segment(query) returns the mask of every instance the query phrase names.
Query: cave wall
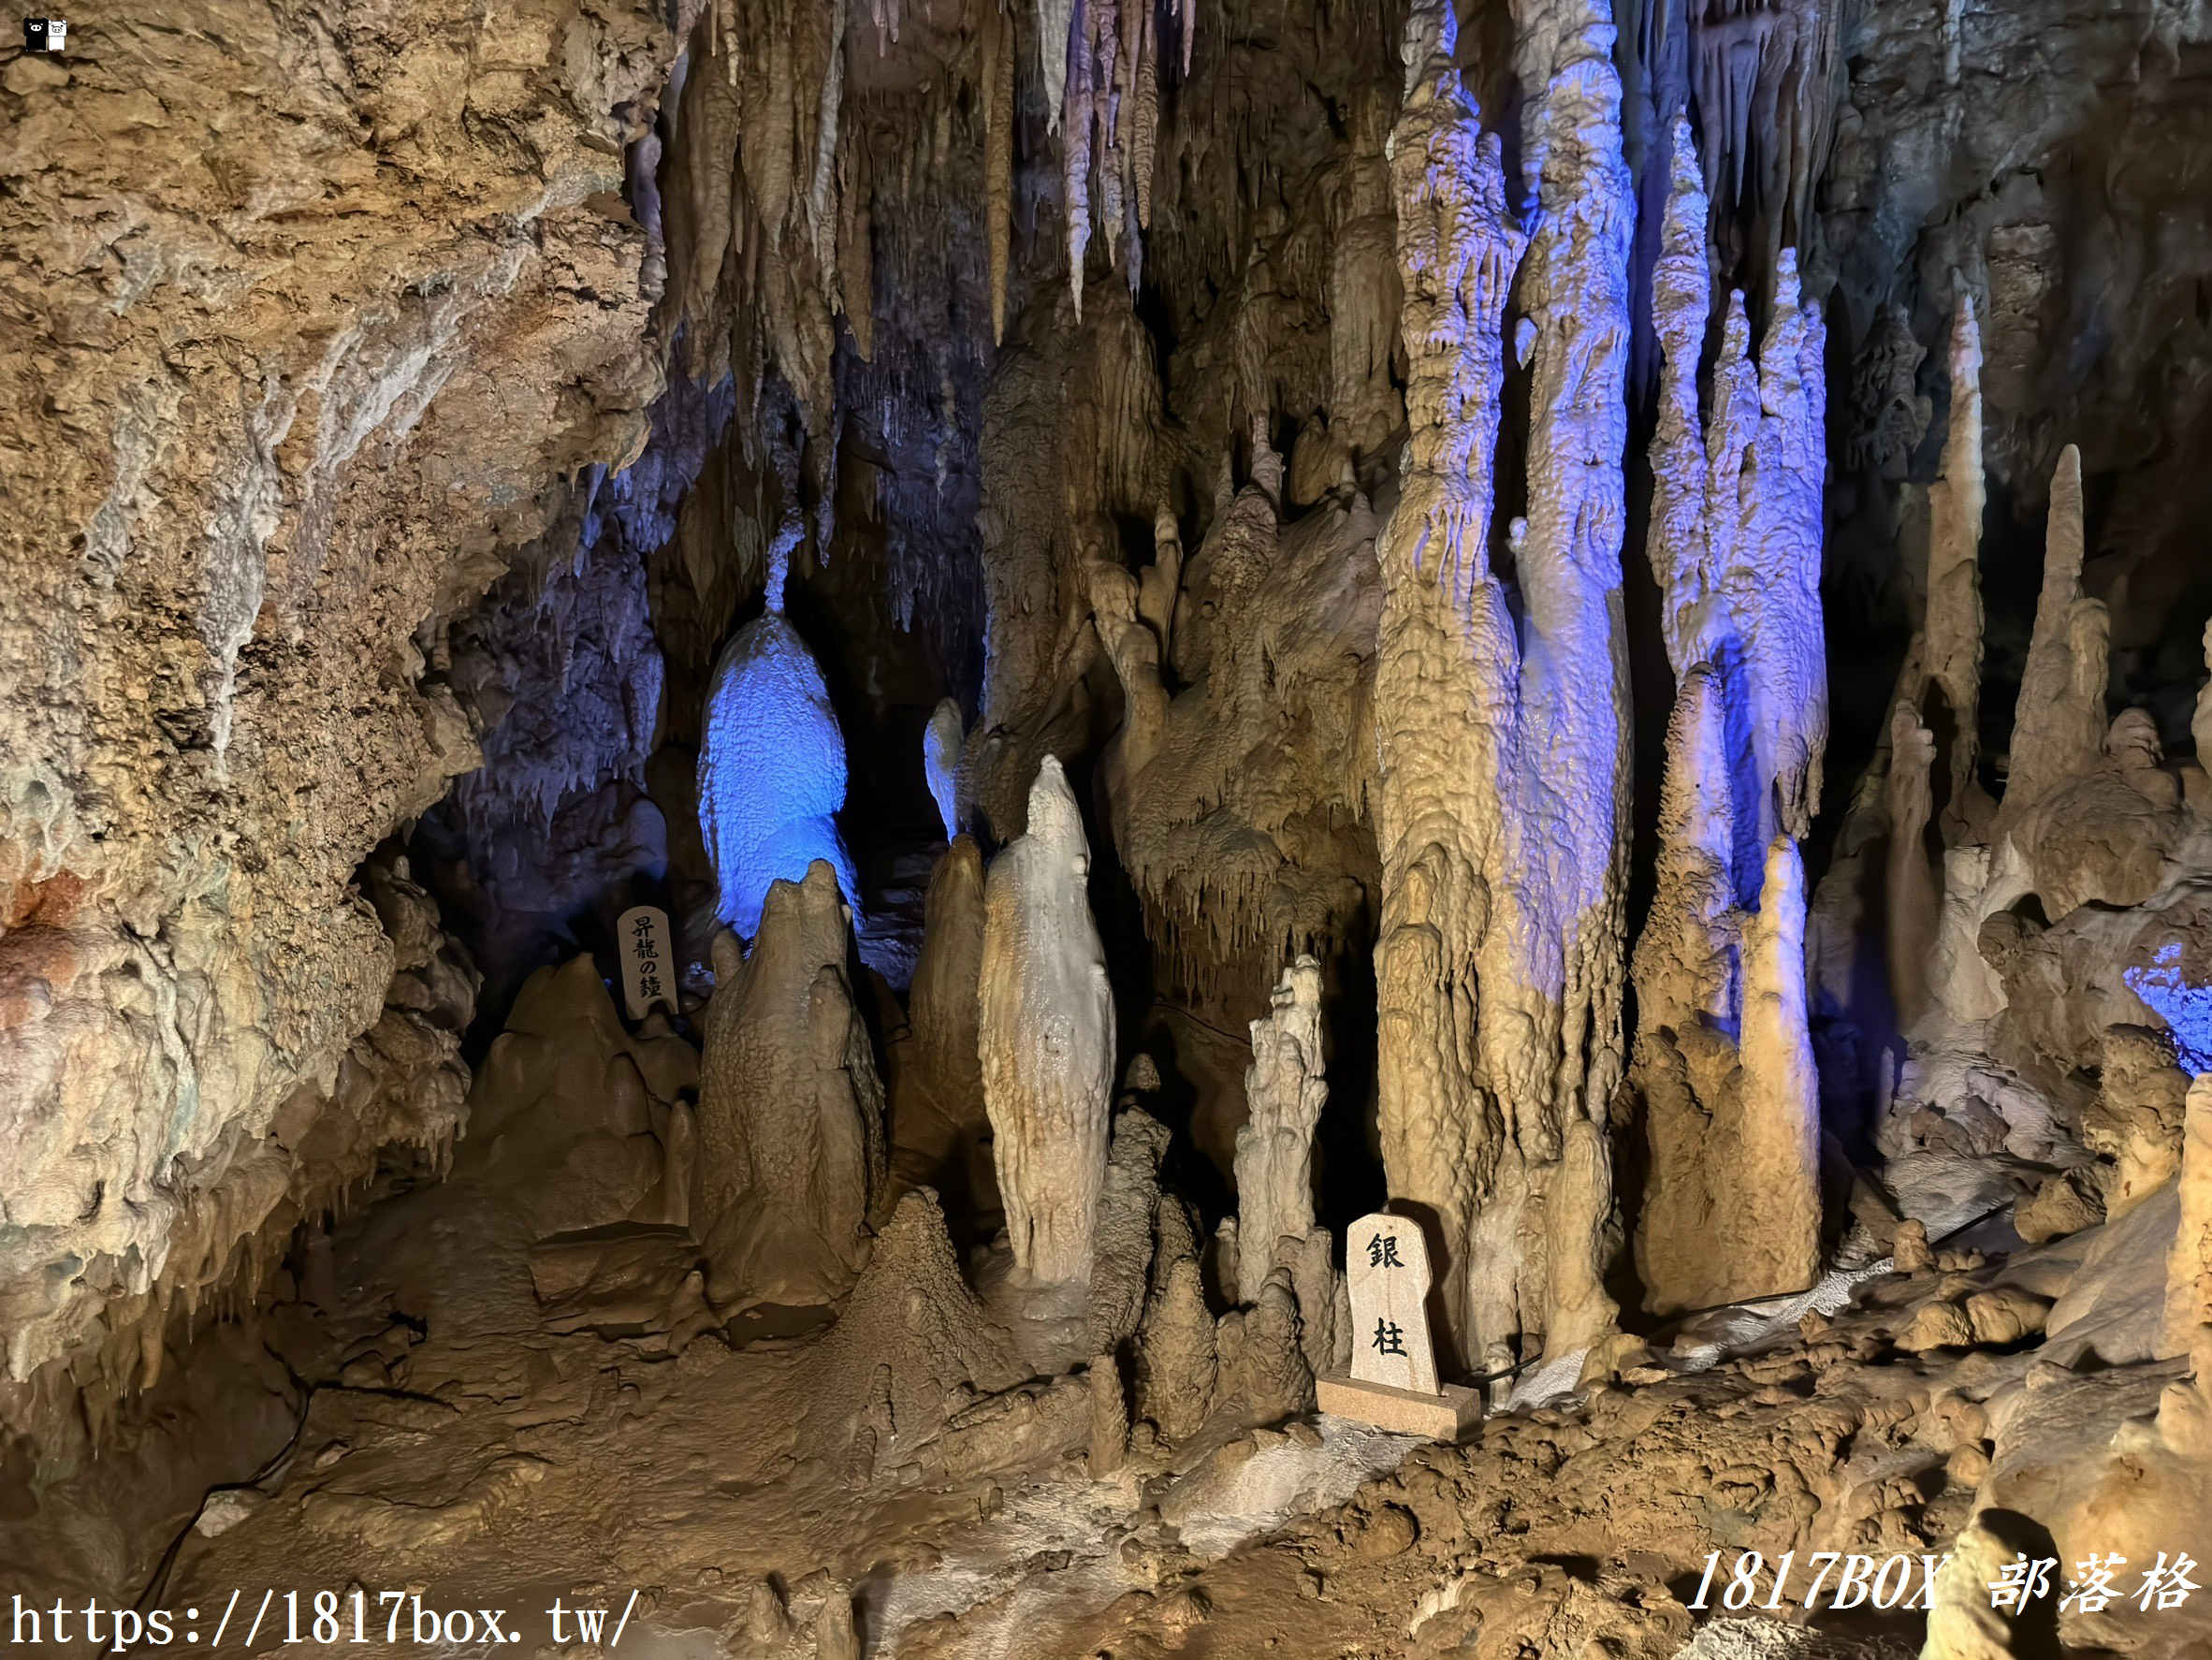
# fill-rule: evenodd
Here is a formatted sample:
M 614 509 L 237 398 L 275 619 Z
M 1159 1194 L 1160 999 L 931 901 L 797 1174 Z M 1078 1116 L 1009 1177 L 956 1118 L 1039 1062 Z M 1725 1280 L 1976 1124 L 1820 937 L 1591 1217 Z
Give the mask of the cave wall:
M 396 952 L 353 880 L 368 852 L 479 763 L 479 745 L 450 682 L 444 627 L 569 508 L 568 477 L 636 457 L 661 371 L 648 342 L 647 237 L 622 200 L 626 149 L 642 132 L 676 47 L 666 21 L 649 6 L 371 7 L 342 14 L 211 1 L 79 23 L 59 63 L 14 57 L 0 82 L 0 236 L 10 251 L 0 278 L 17 344 L 0 358 L 0 435 L 11 507 L 0 620 L 0 975 L 1 1289 L 11 1381 L 101 1338 L 101 1294 L 161 1283 L 172 1235 L 271 1132 L 272 1115 L 305 1085 L 325 1092 L 383 1007 Z

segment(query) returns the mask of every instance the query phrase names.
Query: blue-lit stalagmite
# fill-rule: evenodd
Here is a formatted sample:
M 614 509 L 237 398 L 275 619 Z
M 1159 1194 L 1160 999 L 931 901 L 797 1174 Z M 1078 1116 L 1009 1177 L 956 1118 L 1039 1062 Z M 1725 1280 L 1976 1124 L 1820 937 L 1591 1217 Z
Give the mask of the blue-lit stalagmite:
M 1729 296 L 1702 419 L 1697 379 L 1713 310 L 1707 258 L 1708 208 L 1690 125 L 1676 123 L 1666 218 L 1653 285 L 1654 326 L 1662 355 L 1648 556 L 1660 590 L 1662 632 L 1678 681 L 1666 742 L 1654 902 L 1633 955 L 1638 1023 L 1632 1064 L 1651 1172 L 1636 1230 L 1636 1261 L 1649 1306 L 1666 1312 L 1807 1288 L 1818 1273 L 1820 1234 L 1819 1097 L 1810 1054 L 1803 965 L 1804 877 L 1794 839 L 1808 831 L 1820 791 L 1828 711 L 1819 594 L 1824 443 L 1821 321 L 1800 302 L 1793 251 L 1783 250 L 1767 332 L 1754 363 L 1742 295 Z
M 788 560 L 803 534 L 795 517 L 782 528 L 773 552 L 767 610 L 735 634 L 715 665 L 697 773 L 701 829 L 720 886 L 717 918 L 749 939 L 760 929 L 764 901 L 774 881 L 800 881 L 816 859 L 829 863 L 848 898 L 857 896 L 857 882 L 835 815 L 846 803 L 847 767 L 844 741 L 819 664 L 782 610 Z
M 1532 239 L 1508 206 L 1501 155 L 1450 61 L 1456 36 L 1448 8 L 1417 7 L 1393 160 L 1411 437 L 1403 495 L 1377 548 L 1387 593 L 1376 669 L 1382 912 L 1377 948 L 1381 1140 L 1393 1194 L 1433 1218 L 1441 1252 L 1448 1354 L 1477 1371 L 1510 1368 L 1530 1344 L 1559 1359 L 1590 1346 L 1612 1327 L 1601 1242 L 1612 1205 L 1603 1119 L 1621 1071 L 1621 910 L 1626 844 L 1627 695 L 1620 589 L 1629 205 L 1608 26 L 1587 7 L 1522 21 L 1533 76 L 1526 127 L 1541 211 Z M 1516 339 L 1532 371 L 1527 518 L 1509 532 L 1521 604 L 1518 616 L 1492 567 L 1493 464 L 1505 372 L 1505 321 L 1518 276 L 1523 317 Z

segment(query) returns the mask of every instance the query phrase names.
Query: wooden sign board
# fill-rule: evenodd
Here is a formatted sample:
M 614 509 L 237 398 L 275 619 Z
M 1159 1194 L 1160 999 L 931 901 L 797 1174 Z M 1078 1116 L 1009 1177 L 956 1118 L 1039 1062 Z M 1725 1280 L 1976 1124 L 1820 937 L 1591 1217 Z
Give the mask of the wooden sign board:
M 1411 1219 L 1375 1212 L 1355 1222 L 1346 1232 L 1346 1269 L 1352 1324 L 1352 1358 L 1349 1377 L 1322 1376 L 1316 1382 L 1320 1409 L 1399 1432 L 1452 1440 L 1479 1414 L 1479 1401 L 1472 1390 L 1438 1384 L 1426 1308 L 1432 1279 L 1424 1237 Z
M 671 946 L 671 933 L 668 915 L 657 907 L 638 906 L 624 912 L 617 923 L 622 960 L 624 998 L 630 1020 L 640 1021 L 657 1002 L 673 1013 L 678 1012 L 676 996 L 676 965 Z

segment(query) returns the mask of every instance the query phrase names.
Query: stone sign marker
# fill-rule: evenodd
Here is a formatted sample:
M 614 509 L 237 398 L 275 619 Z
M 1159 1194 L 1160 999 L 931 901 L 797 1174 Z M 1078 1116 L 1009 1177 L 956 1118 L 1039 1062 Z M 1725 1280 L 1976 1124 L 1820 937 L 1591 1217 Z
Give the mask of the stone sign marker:
M 1479 1412 L 1474 1391 L 1438 1383 L 1425 1305 L 1432 1280 L 1424 1238 L 1418 1225 L 1408 1218 L 1376 1212 L 1356 1221 L 1346 1232 L 1346 1270 L 1352 1323 L 1350 1376 L 1323 1376 L 1316 1382 L 1320 1409 L 1398 1432 L 1453 1440 Z
M 670 927 L 667 913 L 653 906 L 637 906 L 622 913 L 618 924 L 623 968 L 623 993 L 630 1020 L 640 1021 L 656 1002 L 664 1005 L 671 1014 L 678 1012 L 676 997 L 675 965 L 670 946 Z

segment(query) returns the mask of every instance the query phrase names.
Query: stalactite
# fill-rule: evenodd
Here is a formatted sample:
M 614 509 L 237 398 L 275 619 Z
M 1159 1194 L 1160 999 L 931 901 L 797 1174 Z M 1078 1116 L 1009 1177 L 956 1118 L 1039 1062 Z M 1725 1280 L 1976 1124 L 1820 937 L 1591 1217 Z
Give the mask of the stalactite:
M 1542 1330 L 1549 1356 L 1589 1346 L 1610 1327 L 1615 1310 L 1597 1285 L 1603 1266 L 1582 1264 L 1597 1230 L 1587 1210 L 1611 1200 L 1575 1178 L 1585 1161 L 1559 1158 L 1571 1124 L 1602 1117 L 1623 1070 L 1623 895 L 1629 831 L 1629 700 L 1620 564 L 1624 524 L 1628 265 L 1634 198 L 1621 147 L 1620 95 L 1608 13 L 1584 0 L 1516 8 L 1516 21 L 1535 70 L 1524 123 L 1539 212 L 1519 289 L 1531 328 L 1528 514 L 1515 550 L 1527 640 L 1518 653 L 1518 703 L 1511 734 L 1514 785 L 1480 967 L 1484 1065 L 1550 1243 L 1551 1287 L 1581 1286 L 1574 1303 L 1542 1305 L 1506 1270 L 1477 1270 L 1470 1321 L 1484 1334 Z M 1471 1246 L 1477 1258 L 1512 1264 L 1521 1226 L 1511 1203 L 1485 1208 Z
M 1686 122 L 1675 123 L 1669 195 L 1653 286 L 1654 332 L 1661 350 L 1659 419 L 1651 453 L 1655 484 L 1647 553 L 1662 592 L 1662 633 L 1678 676 L 1704 661 L 1726 675 L 1753 750 L 1750 772 L 1737 783 L 1749 812 L 1739 831 L 1736 862 L 1739 898 L 1750 903 L 1766 847 L 1777 831 L 1806 835 L 1819 801 L 1827 723 L 1825 647 L 1819 604 L 1826 439 L 1820 368 L 1826 335 L 1817 314 L 1801 303 L 1793 249 L 1780 254 L 1769 325 L 1754 366 L 1741 294 L 1731 295 L 1711 374 L 1711 405 L 1701 435 L 1697 422 L 1697 375 L 1710 305 L 1706 255 L 1706 205 Z
M 1158 110 L 1157 43 L 1154 5 L 1148 0 L 1132 0 L 1131 8 L 1139 23 L 1134 59 L 1134 104 L 1131 115 L 1129 152 L 1136 196 L 1136 213 L 1139 229 L 1147 230 L 1151 227 L 1153 179 L 1157 159 Z
M 1016 113 L 1014 68 L 1015 40 L 1012 22 L 993 0 L 986 0 L 983 36 L 986 153 L 984 168 L 991 312 L 994 344 L 1004 344 L 1012 200 L 1012 139 Z
M 873 235 L 868 153 L 866 145 L 849 140 L 839 173 L 840 225 L 836 242 L 842 308 L 853 336 L 855 348 L 864 362 L 872 358 L 874 350 Z M 819 544 L 826 550 L 829 539 L 824 533 Z
M 807 201 L 808 219 L 812 233 L 817 264 L 825 273 L 837 270 L 839 262 L 834 240 L 840 224 L 832 198 L 839 160 L 839 123 L 842 102 L 848 0 L 830 0 L 826 9 L 829 22 L 829 48 L 826 67 L 819 90 L 811 174 Z
M 1686 117 L 1674 122 L 1669 184 L 1652 284 L 1654 332 L 1661 350 L 1656 430 L 1650 451 L 1654 484 L 1646 548 L 1662 597 L 1662 633 L 1670 663 L 1679 678 L 1704 658 L 1705 519 L 1709 460 L 1699 414 L 1698 372 L 1711 311 L 1711 288 L 1707 250 L 1708 204 Z M 1734 385 L 1715 365 L 1715 421 Z
M 1059 132 L 1063 118 L 1072 55 L 1071 38 L 1081 0 L 1035 0 L 1040 69 L 1045 95 L 1048 132 Z
M 1126 160 L 1116 120 L 1122 87 L 1117 78 L 1127 73 L 1120 55 L 1120 18 L 1117 0 L 1086 0 L 1087 22 L 1094 60 L 1089 75 L 1092 95 L 1094 144 L 1100 223 L 1104 232 L 1108 266 L 1113 265 L 1123 227 L 1123 175 Z
M 1663 782 L 1657 893 L 1634 960 L 1639 1018 L 1633 1076 L 1645 1115 L 1652 1174 L 1637 1231 L 1637 1256 L 1650 1308 L 1666 1313 L 1804 1287 L 1818 1270 L 1818 1096 L 1812 1070 L 1801 951 L 1805 904 L 1794 837 L 1807 833 L 1817 802 L 1827 717 L 1819 591 L 1824 444 L 1819 321 L 1800 307 L 1792 252 L 1781 255 L 1771 322 L 1754 365 L 1741 294 L 1731 296 L 1711 372 L 1710 409 L 1699 431 L 1697 375 L 1710 314 L 1705 196 L 1688 127 L 1678 118 L 1652 305 L 1661 359 L 1648 558 L 1662 591 L 1662 633 L 1680 679 Z M 1739 1247 L 1712 1248 L 1724 1233 Z
M 1090 177 L 1096 108 L 1091 95 L 1097 23 L 1096 0 L 1080 0 L 1070 42 L 1065 109 L 1068 119 L 1062 137 L 1062 182 L 1070 284 L 1077 322 L 1082 319 L 1084 265 L 1090 229 Z

